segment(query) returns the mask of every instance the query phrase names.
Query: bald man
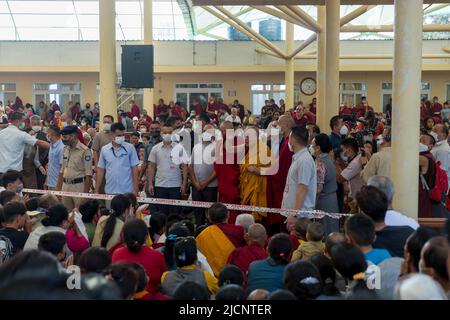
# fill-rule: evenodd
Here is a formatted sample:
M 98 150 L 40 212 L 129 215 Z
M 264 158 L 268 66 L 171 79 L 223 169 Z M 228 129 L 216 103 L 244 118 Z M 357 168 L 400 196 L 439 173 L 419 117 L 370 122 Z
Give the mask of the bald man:
M 191 162 L 188 168 L 189 173 L 192 183 L 192 201 L 217 202 L 217 197 L 218 183 L 214 169 L 213 158 L 215 154 L 214 127 L 208 124 L 204 126 L 202 135 L 199 140 L 200 140 L 194 147 L 192 153 Z M 195 208 L 194 211 L 197 226 L 205 224 L 206 218 L 206 211 L 202 208 Z M 213 159 L 208 159 L 210 155 Z
M 288 173 L 292 160 L 293 153 L 289 148 L 288 143 L 291 130 L 291 128 L 296 124 L 290 115 L 283 115 L 278 119 L 278 124 L 281 130 L 278 161 L 279 161 L 279 170 L 273 175 L 268 176 L 267 183 L 267 203 L 269 208 L 281 208 L 282 199 Z M 281 222 L 285 220 L 280 214 L 270 213 L 267 218 L 267 226 L 270 234 L 281 232 Z
M 447 139 L 448 139 L 449 131 L 447 127 L 443 124 L 436 124 L 433 128 L 431 134 L 436 138 L 436 143 L 433 147 L 431 151 L 436 160 L 441 163 L 441 168 L 446 171 L 449 185 L 450 187 L 450 146 Z
M 244 236 L 247 242 L 247 245 L 243 247 L 235 249 L 230 255 L 228 259 L 228 264 L 233 264 L 239 267 L 245 275 L 247 273 L 249 266 L 253 261 L 262 260 L 267 259 L 267 253 L 265 247 L 267 240 L 267 235 L 266 230 L 263 225 L 257 223 L 250 226 L 247 233 Z
M 248 301 L 255 301 L 266 300 L 270 293 L 269 292 L 269 291 L 262 289 L 256 289 L 249 294 L 247 298 Z
M 239 142 L 237 137 L 234 138 L 232 148 L 228 147 L 226 143 L 227 139 L 227 135 L 234 134 L 233 125 L 230 121 L 224 121 L 220 127 L 223 137 L 223 141 L 219 141 L 216 147 L 216 161 L 214 165 L 214 169 L 217 179 L 218 184 L 219 202 L 230 204 L 240 204 L 240 166 L 237 157 L 237 152 L 235 149 Z M 229 223 L 235 224 L 237 212 L 233 211 L 230 211 Z

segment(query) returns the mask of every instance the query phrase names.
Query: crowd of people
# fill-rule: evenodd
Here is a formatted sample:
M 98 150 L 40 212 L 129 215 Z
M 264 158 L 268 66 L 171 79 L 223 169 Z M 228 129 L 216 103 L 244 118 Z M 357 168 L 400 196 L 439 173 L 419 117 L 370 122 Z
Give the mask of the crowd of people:
M 282 101 L 267 100 L 259 115 L 254 115 L 236 100 L 230 106 L 212 96 L 205 105 L 196 100 L 190 109 L 172 101 L 167 106 L 161 98 L 150 113 L 131 101 L 129 110 L 117 109 L 117 114 L 101 115 L 98 102 L 93 107 L 70 102 L 65 113 L 54 101 L 49 108 L 42 101 L 37 108 L 18 99 L 0 107 L 0 298 L 31 299 L 45 295 L 52 298 L 164 300 L 195 300 L 394 299 L 447 299 L 450 294 L 448 229 L 436 230 L 425 227 L 393 207 L 394 187 L 391 177 L 391 105 L 386 106 L 387 114 L 376 114 L 365 97 L 355 106 L 342 105 L 337 115 L 330 119 L 328 128 L 319 128 L 316 123 L 316 100 L 288 109 Z M 448 103 L 440 105 L 436 97 L 432 103 L 422 100 L 421 117 L 419 192 L 419 216 L 448 218 L 450 166 Z M 351 214 L 343 219 L 327 214 L 321 219 L 312 219 L 308 214 L 313 210 Z M 69 284 L 73 270 L 80 270 L 80 288 L 70 291 Z M 250 211 L 229 210 L 225 204 L 246 205 L 256 207 Z M 105 194 L 113 196 L 107 200 L 83 197 L 79 193 Z M 170 205 L 170 200 L 193 200 L 193 207 Z M 165 200 L 139 205 L 139 196 Z M 44 190 L 72 192 L 73 196 L 53 194 Z M 208 209 L 195 205 L 196 200 L 211 203 Z M 261 208 L 268 208 L 280 209 L 278 213 L 268 213 Z

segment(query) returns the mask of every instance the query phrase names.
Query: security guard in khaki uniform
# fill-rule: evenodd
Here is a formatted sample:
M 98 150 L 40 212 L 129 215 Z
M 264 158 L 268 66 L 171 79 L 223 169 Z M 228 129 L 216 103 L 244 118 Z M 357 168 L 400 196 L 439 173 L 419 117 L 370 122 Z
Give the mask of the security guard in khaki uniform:
M 79 141 L 77 133 L 78 127 L 70 125 L 64 128 L 61 132 L 63 142 L 65 146 L 63 156 L 63 161 L 59 177 L 57 190 L 60 190 L 70 192 L 77 192 L 88 193 L 90 189 L 92 176 L 92 153 L 90 149 Z M 74 208 L 78 208 L 82 201 L 82 198 L 64 197 L 62 199 L 62 203 L 70 211 Z

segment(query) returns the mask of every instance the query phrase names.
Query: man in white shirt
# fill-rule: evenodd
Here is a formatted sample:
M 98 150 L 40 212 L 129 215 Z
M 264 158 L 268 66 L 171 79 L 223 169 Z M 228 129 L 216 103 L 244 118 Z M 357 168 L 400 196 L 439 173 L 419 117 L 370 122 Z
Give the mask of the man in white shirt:
M 433 127 L 431 135 L 436 139 L 436 143 L 432 149 L 431 152 L 437 161 L 439 161 L 442 169 L 446 171 L 450 187 L 450 146 L 447 139 L 449 131 L 447 127 L 443 124 L 438 124 Z
M 25 126 L 23 113 L 15 112 L 11 117 L 11 121 L 8 127 L 0 131 L 0 174 L 12 169 L 21 172 L 23 169 L 24 150 L 26 145 L 36 145 L 44 149 L 49 149 L 50 146 L 48 142 L 36 139 L 36 138 L 23 131 Z
M 235 107 L 231 108 L 231 115 L 227 116 L 225 120 L 226 121 L 232 122 L 234 125 L 238 125 L 241 124 L 241 120 L 239 116 L 238 115 L 238 111 L 240 111 L 236 108 Z
M 408 226 L 416 230 L 419 226 L 417 221 L 401 213 L 396 211 L 392 209 L 392 204 L 394 193 L 394 186 L 390 178 L 382 176 L 372 176 L 368 181 L 368 185 L 375 187 L 380 190 L 386 195 L 388 202 L 388 210 L 385 216 L 385 224 L 388 226 Z
M 187 176 L 188 172 L 186 163 L 183 163 L 185 154 L 184 149 L 173 142 L 173 127 L 166 125 L 162 127 L 161 134 L 163 141 L 153 147 L 149 156 L 149 182 L 148 193 L 156 198 L 169 199 L 180 199 L 186 195 L 187 181 Z M 166 206 L 160 205 L 158 211 L 167 215 L 180 213 L 180 207 L 172 206 Z M 153 185 L 153 179 L 155 176 L 155 182 Z M 180 156 L 178 152 L 182 154 Z
M 303 126 L 293 127 L 289 138 L 289 149 L 294 153 L 291 165 L 288 174 L 281 207 L 282 209 L 309 210 L 313 210 L 315 206 L 317 186 L 317 173 L 315 163 L 307 148 L 309 137 L 308 130 Z

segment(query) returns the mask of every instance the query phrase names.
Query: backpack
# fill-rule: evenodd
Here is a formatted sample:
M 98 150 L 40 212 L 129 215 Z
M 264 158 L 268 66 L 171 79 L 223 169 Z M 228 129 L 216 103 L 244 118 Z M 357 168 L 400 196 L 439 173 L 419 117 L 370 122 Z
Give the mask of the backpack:
M 13 255 L 13 246 L 9 238 L 6 237 L 2 235 L 0 235 L 0 265 L 4 263 L 10 259 Z
M 436 173 L 435 183 L 434 188 L 430 189 L 426 182 L 424 177 L 421 174 L 421 179 L 423 184 L 425 188 L 428 192 L 431 200 L 432 200 L 437 203 L 441 203 L 442 199 L 442 198 L 447 196 L 448 186 L 448 178 L 446 172 L 441 168 L 441 164 L 440 161 L 435 161 Z

